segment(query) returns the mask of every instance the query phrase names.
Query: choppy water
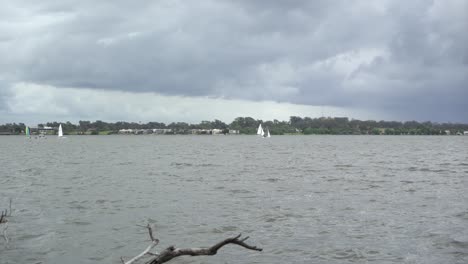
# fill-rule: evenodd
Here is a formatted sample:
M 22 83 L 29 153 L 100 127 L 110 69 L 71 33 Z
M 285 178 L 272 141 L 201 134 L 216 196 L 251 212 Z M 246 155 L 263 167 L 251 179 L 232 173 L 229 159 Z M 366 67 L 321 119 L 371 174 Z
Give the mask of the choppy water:
M 0 207 L 6 208 L 11 196 L 14 210 L 8 227 L 9 244 L 0 239 L 0 263 L 120 263 L 120 256 L 134 256 L 148 246 L 147 231 L 136 224 L 154 223 L 161 242 L 158 250 L 170 245 L 182 247 L 209 246 L 230 235 L 241 233 L 251 236 L 250 243 L 264 248 L 263 252 L 250 251 L 234 246 L 227 246 L 213 257 L 185 257 L 171 261 L 178 263 L 468 263 L 468 137 L 368 136 L 281 136 L 263 139 L 252 136 L 74 136 L 61 140 L 51 137 L 44 140 L 28 140 L 22 137 L 0 136 Z

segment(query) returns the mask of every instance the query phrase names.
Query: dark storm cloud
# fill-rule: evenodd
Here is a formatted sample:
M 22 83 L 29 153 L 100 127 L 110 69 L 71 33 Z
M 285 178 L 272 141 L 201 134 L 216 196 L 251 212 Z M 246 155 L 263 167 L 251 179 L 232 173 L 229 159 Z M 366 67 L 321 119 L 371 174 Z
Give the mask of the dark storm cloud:
M 468 104 L 463 101 L 468 97 L 468 54 L 466 46 L 468 39 L 467 1 L 240 1 L 114 1 L 105 3 L 93 1 L 22 1 L 7 5 L 0 13 L 8 22 L 0 22 L 0 54 L 4 60 L 0 64 L 0 78 L 4 75 L 17 82 L 30 82 L 64 87 L 95 88 L 141 92 L 152 91 L 167 95 L 204 96 L 256 100 L 270 100 L 295 103 L 366 108 L 370 111 L 383 110 L 396 118 L 447 121 L 468 121 Z

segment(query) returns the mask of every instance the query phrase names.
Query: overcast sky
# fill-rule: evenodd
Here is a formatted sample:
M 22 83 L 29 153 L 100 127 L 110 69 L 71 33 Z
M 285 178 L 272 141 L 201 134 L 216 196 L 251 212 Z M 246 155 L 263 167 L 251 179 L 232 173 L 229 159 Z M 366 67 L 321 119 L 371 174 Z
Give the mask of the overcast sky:
M 230 123 L 235 116 L 250 116 L 261 119 L 288 119 L 289 115 L 311 116 L 345 116 L 362 119 L 409 120 L 468 123 L 468 0 L 390 0 L 334 1 L 330 0 L 238 1 L 205 0 L 193 1 L 86 1 L 85 0 L 0 1 L 0 122 L 28 122 L 93 120 L 118 121 L 180 121 L 195 122 L 217 118 Z

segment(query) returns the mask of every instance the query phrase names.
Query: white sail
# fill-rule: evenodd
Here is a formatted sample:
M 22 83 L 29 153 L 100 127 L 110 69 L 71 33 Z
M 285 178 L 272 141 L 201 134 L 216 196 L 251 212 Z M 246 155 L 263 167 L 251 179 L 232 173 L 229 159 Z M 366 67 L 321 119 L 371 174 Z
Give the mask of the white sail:
M 267 132 L 267 136 L 268 138 L 271 137 L 269 130 L 268 128 Z
M 262 126 L 260 123 L 259 126 L 257 130 L 257 135 L 259 135 L 263 136 L 264 134 L 264 130 L 263 132 Z
M 61 124 L 60 123 L 58 133 L 58 137 L 63 137 L 63 133 Z

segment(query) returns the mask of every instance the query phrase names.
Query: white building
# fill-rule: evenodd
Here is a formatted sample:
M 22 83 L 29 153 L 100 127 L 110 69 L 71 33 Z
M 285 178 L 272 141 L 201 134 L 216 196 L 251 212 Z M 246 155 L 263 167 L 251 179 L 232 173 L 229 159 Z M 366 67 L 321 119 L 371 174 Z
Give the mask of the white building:
M 132 134 L 134 133 L 133 129 L 122 129 L 117 133 L 122 134 Z
M 223 129 L 212 129 L 212 133 L 213 135 L 218 134 L 223 134 Z
M 152 129 L 153 133 L 156 134 L 168 134 L 172 133 L 172 129 Z

